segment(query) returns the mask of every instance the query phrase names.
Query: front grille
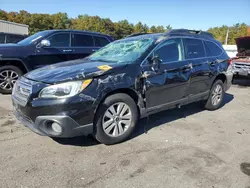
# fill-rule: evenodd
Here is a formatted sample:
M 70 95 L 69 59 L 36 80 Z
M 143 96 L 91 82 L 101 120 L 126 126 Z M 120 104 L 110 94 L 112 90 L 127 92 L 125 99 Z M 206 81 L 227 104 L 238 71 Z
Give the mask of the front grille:
M 239 62 L 234 62 L 233 65 L 233 69 L 238 69 L 248 71 L 250 71 L 250 63 L 245 63 L 241 62 L 243 63 Z
M 27 103 L 30 96 L 32 92 L 32 85 L 30 81 L 28 82 L 23 79 L 21 79 L 17 81 L 14 87 L 13 92 L 13 96 L 16 100 L 21 106 L 25 106 Z

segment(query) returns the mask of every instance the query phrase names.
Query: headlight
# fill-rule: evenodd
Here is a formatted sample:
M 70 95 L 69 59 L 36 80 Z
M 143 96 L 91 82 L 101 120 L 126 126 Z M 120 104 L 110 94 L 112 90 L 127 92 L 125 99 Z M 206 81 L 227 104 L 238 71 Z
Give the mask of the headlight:
M 39 97 L 42 98 L 64 98 L 73 96 L 77 94 L 84 89 L 91 83 L 92 79 L 87 79 L 89 80 L 80 81 L 68 82 L 60 84 L 52 85 L 45 88 L 39 93 Z

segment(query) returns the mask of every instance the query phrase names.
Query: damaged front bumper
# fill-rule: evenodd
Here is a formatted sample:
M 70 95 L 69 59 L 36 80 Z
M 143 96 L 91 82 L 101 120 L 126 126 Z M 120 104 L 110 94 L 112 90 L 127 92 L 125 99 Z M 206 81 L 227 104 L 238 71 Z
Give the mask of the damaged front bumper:
M 81 101 L 80 103 L 76 104 L 71 101 L 59 100 L 48 100 L 32 99 L 24 106 L 19 103 L 12 94 L 12 101 L 14 109 L 14 114 L 19 121 L 31 130 L 36 133 L 40 135 L 52 137 L 64 137 L 64 138 L 93 134 L 93 129 L 94 109 L 91 101 L 79 97 Z
M 80 125 L 70 117 L 61 115 L 62 116 L 38 116 L 34 122 L 29 118 L 16 109 L 14 109 L 14 114 L 19 121 L 31 130 L 36 133 L 43 136 L 58 137 L 63 137 L 65 138 L 79 136 L 84 135 L 88 135 L 93 133 L 93 124 Z M 57 127 L 56 132 L 54 129 L 52 125 L 55 123 L 56 123 Z M 58 127 L 59 129 L 61 131 L 58 131 Z

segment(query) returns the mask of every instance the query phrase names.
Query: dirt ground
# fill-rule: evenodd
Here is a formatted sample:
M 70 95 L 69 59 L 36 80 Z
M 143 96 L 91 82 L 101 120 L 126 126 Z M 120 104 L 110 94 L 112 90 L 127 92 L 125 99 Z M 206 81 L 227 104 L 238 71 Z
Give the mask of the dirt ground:
M 125 142 L 117 145 L 107 146 L 98 143 L 90 137 L 80 137 L 69 139 L 54 140 L 50 138 L 39 136 L 17 122 L 13 116 L 10 96 L 0 95 L 0 188 L 10 187 L 29 188 L 33 187 L 48 188 L 93 187 L 112 187 L 116 188 L 131 187 L 166 187 L 171 188 L 188 187 L 193 188 L 197 187 L 222 188 L 228 187 L 237 188 L 250 188 L 250 86 L 250 80 L 238 80 L 230 89 L 227 94 L 222 108 L 213 112 L 203 110 L 198 103 L 185 106 L 180 109 L 166 111 L 150 116 L 149 120 L 145 119 L 141 120 L 132 138 Z

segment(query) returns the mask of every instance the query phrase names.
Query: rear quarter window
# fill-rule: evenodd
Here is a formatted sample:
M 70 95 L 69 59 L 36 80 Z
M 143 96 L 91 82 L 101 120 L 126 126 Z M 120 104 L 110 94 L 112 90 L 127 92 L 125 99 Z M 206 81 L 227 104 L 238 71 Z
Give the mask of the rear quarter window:
M 200 58 L 205 57 L 205 52 L 202 41 L 198 39 L 188 39 L 187 38 L 183 39 L 183 40 L 185 48 L 185 57 L 188 59 L 196 58 Z
M 103 37 L 93 36 L 94 37 L 95 45 L 95 46 L 102 47 L 110 43 L 107 39 Z
M 207 56 L 217 56 L 221 54 L 222 53 L 222 49 L 218 47 L 215 43 L 207 41 L 204 41 L 205 47 L 206 52 Z

